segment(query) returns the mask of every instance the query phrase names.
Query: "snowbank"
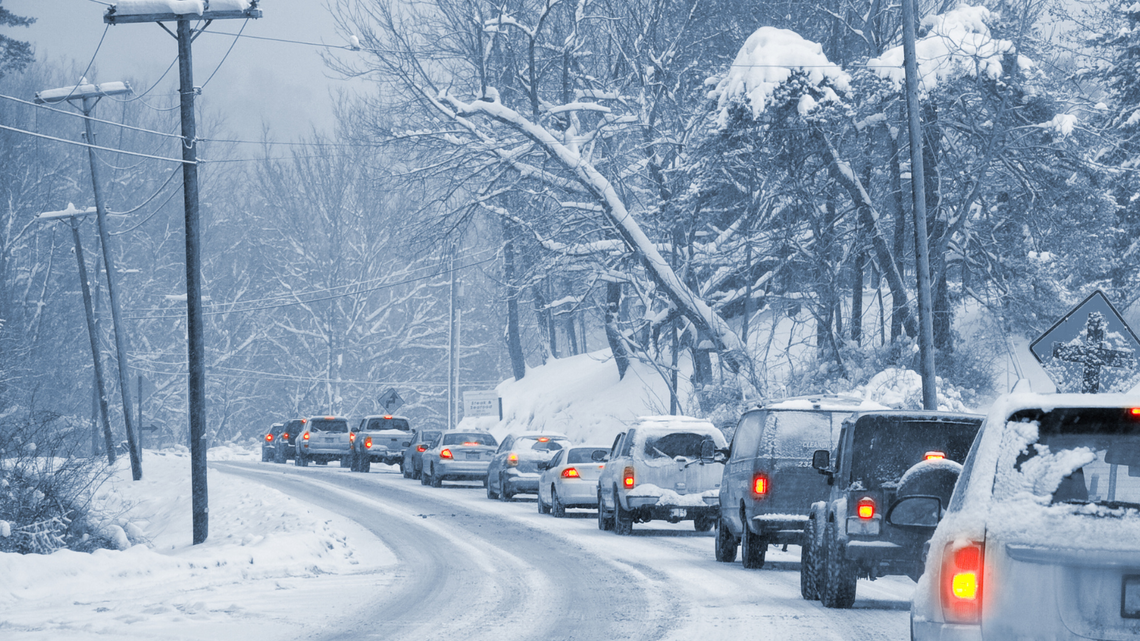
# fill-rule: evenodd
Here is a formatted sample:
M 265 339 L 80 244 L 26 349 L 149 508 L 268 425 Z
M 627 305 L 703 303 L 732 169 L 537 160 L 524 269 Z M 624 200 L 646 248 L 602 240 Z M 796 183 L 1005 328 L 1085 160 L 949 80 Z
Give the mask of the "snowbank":
M 507 380 L 496 388 L 503 401 L 504 420 L 493 427 L 492 432 L 497 438 L 523 431 L 545 431 L 566 434 L 573 443 L 610 444 L 618 432 L 623 431 L 640 416 L 668 414 L 670 396 L 668 387 L 662 378 L 651 366 L 636 360 L 631 363 L 624 379 L 619 380 L 617 368 L 609 356 L 609 349 L 550 361 L 544 366 L 528 369 L 527 374 L 521 381 Z M 688 382 L 683 374 L 680 378 L 681 399 L 688 399 Z
M 858 389 L 858 394 L 869 400 L 897 409 L 922 409 L 922 380 L 920 375 L 912 370 L 890 368 L 876 374 L 866 385 Z M 973 411 L 964 404 L 960 391 L 954 387 L 946 385 L 942 377 L 936 377 L 937 388 L 938 409 L 942 411 L 965 412 Z

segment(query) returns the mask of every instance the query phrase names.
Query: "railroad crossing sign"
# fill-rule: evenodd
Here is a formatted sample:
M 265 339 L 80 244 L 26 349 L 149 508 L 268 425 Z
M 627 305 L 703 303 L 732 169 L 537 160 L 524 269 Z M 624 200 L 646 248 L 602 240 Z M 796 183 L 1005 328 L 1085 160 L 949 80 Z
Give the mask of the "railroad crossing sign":
M 379 403 L 386 413 L 391 414 L 404 404 L 404 400 L 402 399 L 394 388 L 389 388 L 379 397 Z
M 1098 289 L 1078 305 L 1032 343 L 1030 349 L 1060 391 L 1089 393 L 1108 392 L 1125 392 L 1134 387 L 1140 377 L 1137 356 L 1140 352 L 1140 340 L 1104 295 Z

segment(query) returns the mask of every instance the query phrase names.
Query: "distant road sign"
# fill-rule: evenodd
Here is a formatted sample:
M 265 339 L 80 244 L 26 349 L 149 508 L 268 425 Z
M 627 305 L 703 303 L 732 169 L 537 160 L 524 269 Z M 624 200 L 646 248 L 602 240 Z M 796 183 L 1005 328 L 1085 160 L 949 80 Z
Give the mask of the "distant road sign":
M 379 398 L 379 402 L 382 408 L 388 413 L 393 413 L 404 404 L 404 400 L 402 399 L 394 388 L 388 388 Z
M 1138 359 L 1140 352 L 1140 340 L 1104 295 L 1098 289 L 1030 344 L 1030 349 L 1060 391 L 1092 393 L 1105 392 L 1127 392 L 1139 382 Z
M 491 390 L 489 391 L 467 391 L 463 393 L 464 417 L 491 416 L 497 416 L 501 419 L 501 403 L 496 391 Z

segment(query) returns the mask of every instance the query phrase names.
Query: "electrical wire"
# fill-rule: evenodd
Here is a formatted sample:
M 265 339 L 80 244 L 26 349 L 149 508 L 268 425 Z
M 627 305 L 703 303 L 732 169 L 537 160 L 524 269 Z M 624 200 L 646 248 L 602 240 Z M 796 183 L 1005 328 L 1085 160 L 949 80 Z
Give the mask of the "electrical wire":
M 91 121 L 115 126 L 126 129 L 165 137 L 182 139 L 181 134 L 174 134 L 133 126 L 94 117 L 88 117 L 83 114 L 54 108 L 44 104 L 40 104 L 28 101 L 11 96 L 0 94 L 0 99 L 8 100 L 38 108 L 73 117 L 84 118 L 89 118 Z
M 73 141 L 24 130 L 0 124 L 0 129 L 72 145 L 77 146 L 90 148 L 115 153 L 171 162 L 187 164 L 197 164 L 193 162 L 180 159 L 150 155 L 137 152 L 134 152 Z
M 113 101 L 121 103 L 128 103 L 141 100 L 141 99 L 155 89 L 162 81 L 178 61 L 178 56 L 176 56 L 157 81 L 153 82 L 147 90 L 142 93 L 127 99 L 119 99 L 113 96 L 107 96 Z M 143 101 L 143 105 L 158 111 L 168 111 L 173 109 L 162 109 L 154 107 Z
M 108 214 L 120 216 L 127 215 L 139 210 L 154 199 L 166 186 L 181 169 L 182 168 L 176 167 L 158 189 L 158 190 L 139 205 L 129 210 L 121 212 L 114 212 L 108 210 Z
M 87 74 L 93 65 L 97 57 L 109 28 L 111 24 L 107 24 L 101 37 L 94 53 L 85 70 L 81 75 L 81 81 L 86 78 Z M 64 100 L 69 100 L 78 88 L 80 86 L 78 82 L 71 90 Z
M 113 232 L 109 232 L 109 236 L 117 236 L 126 234 L 134 231 L 150 220 L 161 211 L 165 206 L 180 190 L 176 189 L 171 191 L 171 192 L 163 203 L 158 206 L 154 211 L 138 223 L 127 229 Z
M 220 62 L 204 83 L 203 83 L 199 89 L 203 89 L 207 86 L 214 76 L 219 71 L 243 33 L 245 28 L 248 24 L 250 19 L 246 18 L 241 27 L 238 33 L 234 38 Z
M 437 278 L 452 270 L 446 270 L 442 273 L 407 279 L 360 290 L 299 301 L 238 309 L 207 311 L 201 312 L 205 315 L 235 314 L 261 311 L 308 304 L 374 292 L 395 287 L 401 285 Z M 186 314 L 178 314 L 174 315 L 148 316 L 124 316 L 129 320 L 184 319 Z M 496 258 L 494 256 L 481 261 L 453 268 L 455 270 L 478 266 L 490 262 Z M 225 303 L 225 305 L 240 305 L 243 303 Z

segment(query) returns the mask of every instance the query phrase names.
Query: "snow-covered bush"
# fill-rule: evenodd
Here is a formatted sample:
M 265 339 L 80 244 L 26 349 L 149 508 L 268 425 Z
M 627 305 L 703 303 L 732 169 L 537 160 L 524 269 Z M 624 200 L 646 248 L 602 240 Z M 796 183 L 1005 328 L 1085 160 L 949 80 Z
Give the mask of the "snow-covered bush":
M 77 431 L 70 421 L 54 415 L 38 415 L 20 410 L 9 410 L 0 426 L 0 524 L 0 552 L 33 553 L 46 554 L 62 548 L 83 551 L 113 547 L 113 543 L 90 513 L 91 492 L 109 475 L 105 459 L 78 457 L 85 434 Z

